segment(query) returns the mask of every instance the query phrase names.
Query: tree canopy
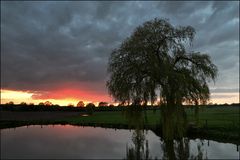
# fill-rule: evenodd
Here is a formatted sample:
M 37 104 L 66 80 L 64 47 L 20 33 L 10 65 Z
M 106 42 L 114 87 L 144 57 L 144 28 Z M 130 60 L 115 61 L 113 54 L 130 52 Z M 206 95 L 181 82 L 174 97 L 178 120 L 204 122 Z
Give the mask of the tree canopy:
M 85 105 L 83 101 L 79 101 L 77 104 L 77 107 L 84 107 Z
M 131 36 L 125 39 L 120 46 L 112 51 L 109 61 L 108 70 L 110 74 L 110 78 L 107 82 L 107 86 L 110 94 L 118 101 L 125 103 L 134 103 L 138 104 L 156 101 L 157 92 L 159 92 L 161 100 L 164 103 L 170 105 L 182 104 L 183 102 L 198 103 L 205 103 L 209 98 L 209 88 L 207 83 L 212 80 L 215 81 L 217 74 L 217 67 L 213 64 L 209 55 L 187 50 L 187 48 L 191 48 L 195 33 L 194 27 L 188 26 L 178 26 L 176 27 L 170 24 L 168 20 L 155 18 L 155 19 L 146 22 L 135 29 Z

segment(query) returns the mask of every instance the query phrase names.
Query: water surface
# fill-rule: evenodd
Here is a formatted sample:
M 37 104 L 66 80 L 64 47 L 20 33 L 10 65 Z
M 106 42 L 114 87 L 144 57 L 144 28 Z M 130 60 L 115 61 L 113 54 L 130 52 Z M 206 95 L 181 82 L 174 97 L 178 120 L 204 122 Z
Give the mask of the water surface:
M 67 159 L 123 159 L 127 157 L 127 150 L 130 148 L 137 148 L 134 140 L 135 130 L 117 129 L 108 129 L 97 127 L 83 127 L 67 125 L 45 125 L 43 126 L 37 125 L 27 126 L 1 130 L 1 158 L 11 158 L 32 159 L 36 158 L 41 159 L 45 159 L 54 158 L 58 159 L 62 158 Z M 196 139 L 187 140 L 189 155 L 188 157 L 195 157 L 201 155 L 201 157 L 211 159 L 239 159 L 239 153 L 236 145 L 228 143 L 220 143 L 215 141 L 211 141 Z M 163 158 L 164 154 L 164 142 L 150 130 L 146 131 L 143 131 L 144 136 L 143 143 L 146 151 L 145 141 L 148 143 L 149 157 L 154 158 Z

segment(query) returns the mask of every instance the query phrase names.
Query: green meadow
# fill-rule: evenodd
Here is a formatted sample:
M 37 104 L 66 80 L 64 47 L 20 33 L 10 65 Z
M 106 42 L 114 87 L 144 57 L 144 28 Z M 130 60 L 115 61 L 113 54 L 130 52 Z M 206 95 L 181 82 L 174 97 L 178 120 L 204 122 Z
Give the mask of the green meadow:
M 239 137 L 240 130 L 239 113 L 239 107 L 203 107 L 199 109 L 198 121 L 195 115 L 194 110 L 190 108 L 186 109 L 187 117 L 189 124 L 194 124 L 195 128 L 193 130 L 197 137 L 201 137 L 204 138 L 208 137 L 211 139 L 215 139 L 221 141 L 229 142 L 229 141 L 240 144 Z M 94 115 L 88 116 L 76 116 L 68 118 L 62 120 L 70 124 L 76 125 L 80 124 L 84 125 L 103 126 L 128 126 L 128 121 L 124 115 L 124 112 L 118 111 L 110 112 L 109 110 L 104 112 L 96 112 L 92 114 Z M 160 124 L 160 119 L 161 117 L 160 110 L 148 110 L 143 118 L 145 119 L 145 125 L 150 127 L 148 128 L 153 128 L 159 124 Z
M 211 107 L 207 107 L 200 107 L 199 112 L 198 119 L 195 115 L 194 108 L 186 107 L 185 109 L 187 116 L 188 124 L 194 126 L 193 131 L 197 133 L 198 136 L 208 136 L 224 140 L 228 140 L 230 139 L 239 144 L 239 135 L 240 127 L 239 116 L 240 110 L 239 106 L 223 106 Z M 72 116 L 65 117 L 47 120 L 42 119 L 40 120 L 27 120 L 9 121 L 7 120 L 1 121 L 1 128 L 16 127 L 18 126 L 40 124 L 40 125 L 51 124 L 68 124 L 72 125 L 93 126 L 97 126 L 115 128 L 125 128 L 129 126 L 129 122 L 125 115 L 125 111 L 94 111 L 91 115 L 85 116 L 87 114 L 84 112 L 79 112 Z M 155 126 L 159 126 L 161 117 L 161 108 L 156 110 L 149 110 L 143 111 L 144 126 L 149 129 L 153 129 Z M 57 112 L 53 111 L 49 113 L 53 115 Z M 24 112 L 19 112 L 16 114 L 21 114 Z M 42 113 L 41 111 L 36 113 L 38 114 Z
M 217 107 L 211 108 L 203 107 L 199 109 L 199 122 L 198 126 L 201 127 L 205 127 L 206 125 L 211 128 L 233 129 L 239 129 L 239 107 Z M 69 118 L 63 119 L 61 120 L 67 121 L 71 123 L 82 123 L 111 124 L 127 124 L 128 122 L 125 116 L 123 111 L 104 111 L 100 112 L 94 112 L 92 115 L 88 116 L 76 116 Z M 154 125 L 159 123 L 161 118 L 160 114 L 160 110 L 147 110 L 146 113 L 147 120 L 146 124 Z M 190 108 L 186 109 L 185 108 L 189 122 L 194 122 L 195 124 L 196 118 L 194 113 L 194 109 L 188 109 Z

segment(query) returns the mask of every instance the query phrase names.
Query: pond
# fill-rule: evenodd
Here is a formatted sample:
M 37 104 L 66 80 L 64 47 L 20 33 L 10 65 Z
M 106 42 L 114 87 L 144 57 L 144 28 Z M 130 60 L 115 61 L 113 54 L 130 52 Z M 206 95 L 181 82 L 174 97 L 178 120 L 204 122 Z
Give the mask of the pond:
M 32 159 L 36 158 L 41 159 L 49 159 L 53 158 L 58 159 L 115 159 L 126 159 L 132 156 L 136 153 L 138 153 L 140 157 L 151 158 L 162 158 L 167 157 L 167 148 L 163 140 L 150 130 L 140 130 L 114 129 L 109 129 L 97 127 L 86 127 L 66 125 L 33 125 L 31 126 L 26 126 L 1 130 L 1 158 L 15 159 L 19 158 L 24 159 Z M 239 159 L 239 153 L 237 150 L 237 145 L 228 143 L 221 143 L 214 141 L 184 138 L 182 147 L 179 153 L 177 148 L 178 142 L 174 142 L 174 153 L 177 157 L 184 156 L 190 158 L 198 157 L 212 159 Z M 181 152 L 182 155 L 178 154 Z

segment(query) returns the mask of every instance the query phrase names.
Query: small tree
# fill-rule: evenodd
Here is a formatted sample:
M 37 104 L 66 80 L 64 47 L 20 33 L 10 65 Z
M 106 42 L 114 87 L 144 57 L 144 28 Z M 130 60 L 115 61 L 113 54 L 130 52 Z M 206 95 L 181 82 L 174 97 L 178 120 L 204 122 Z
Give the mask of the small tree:
M 37 105 L 42 106 L 44 106 L 44 104 L 45 103 L 41 102 Z
M 20 105 L 23 106 L 27 106 L 27 103 L 25 102 L 21 102 Z
M 44 105 L 47 106 L 52 106 L 53 105 L 50 101 L 46 101 L 45 103 L 44 101 Z
M 108 106 L 108 103 L 106 102 L 100 102 L 98 106 L 100 107 L 104 107 Z
M 95 107 L 96 106 L 92 103 L 88 103 L 86 106 L 86 109 L 87 113 L 91 115 L 92 114 L 93 114 Z
M 34 106 L 34 103 L 29 103 L 29 106 Z
M 110 104 L 109 107 L 113 108 L 114 106 L 115 108 L 114 104 Z
M 77 105 L 77 107 L 84 107 L 85 105 L 83 101 L 79 101 Z
M 74 107 L 74 106 L 71 102 L 70 104 L 69 102 L 68 107 Z
M 7 103 L 5 104 L 7 105 L 14 105 L 14 103 L 15 102 L 11 101 Z

